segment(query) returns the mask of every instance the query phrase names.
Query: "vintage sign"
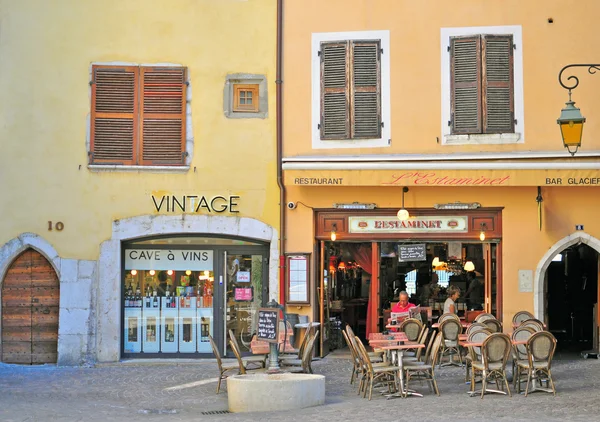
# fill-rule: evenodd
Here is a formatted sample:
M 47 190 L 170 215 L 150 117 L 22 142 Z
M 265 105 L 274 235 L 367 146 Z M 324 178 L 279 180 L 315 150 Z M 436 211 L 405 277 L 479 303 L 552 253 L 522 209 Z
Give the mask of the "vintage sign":
M 423 233 L 436 232 L 441 233 L 446 232 L 464 232 L 468 231 L 467 216 L 418 216 L 405 221 L 400 220 L 395 216 L 376 216 L 354 217 L 349 217 L 349 233 Z
M 200 195 L 174 195 L 163 192 L 152 192 L 151 199 L 156 213 L 168 212 L 173 213 L 177 212 L 192 213 L 221 213 L 225 212 L 236 213 L 240 213 L 237 209 L 239 196 L 234 195 L 224 196 L 217 195 L 212 197 Z
M 193 250 L 163 249 L 125 249 L 125 269 L 148 270 L 159 270 L 170 269 L 172 270 L 213 271 L 213 250 Z

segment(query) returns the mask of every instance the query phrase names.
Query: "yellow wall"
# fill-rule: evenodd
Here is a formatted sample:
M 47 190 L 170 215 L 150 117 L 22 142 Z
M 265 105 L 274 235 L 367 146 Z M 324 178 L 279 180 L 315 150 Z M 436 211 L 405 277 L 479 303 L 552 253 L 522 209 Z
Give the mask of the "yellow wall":
M 598 62 L 597 46 L 600 38 L 595 19 L 600 13 L 600 3 L 595 0 L 568 2 L 541 0 L 462 0 L 458 1 L 352 0 L 286 0 L 284 34 L 284 98 L 288 99 L 284 105 L 284 156 L 289 157 L 300 155 L 403 154 L 411 153 L 438 154 L 481 151 L 500 152 L 541 150 L 563 151 L 557 120 L 568 96 L 556 79 L 562 66 L 572 63 Z M 441 138 L 441 72 L 440 29 L 451 27 L 504 26 L 518 25 L 522 27 L 523 43 L 522 47 L 524 88 L 525 144 L 450 146 L 437 143 L 436 138 Z M 391 148 L 352 148 L 311 150 L 311 65 L 311 33 L 327 32 L 363 31 L 368 30 L 390 30 L 391 106 Z M 588 75 L 584 68 L 575 73 L 581 76 L 580 86 L 573 92 L 573 99 L 588 119 L 584 131 L 583 150 L 600 150 L 600 102 L 595 94 L 600 86 L 600 78 Z M 548 18 L 553 18 L 553 23 L 548 23 Z
M 278 229 L 278 190 L 276 182 L 275 117 L 275 60 L 276 10 L 273 0 L 236 1 L 232 0 L 104 0 L 59 0 L 50 2 L 41 0 L 0 0 L 0 137 L 1 141 L 0 166 L 0 245 L 25 232 L 33 232 L 46 238 L 63 258 L 97 259 L 99 244 L 110 237 L 112 220 L 155 212 L 150 195 L 156 190 L 182 195 L 239 195 L 239 217 L 253 217 Z M 90 65 L 96 62 L 128 62 L 140 64 L 175 63 L 189 68 L 194 145 L 193 160 L 188 172 L 177 174 L 138 172 L 94 173 L 87 169 L 86 135 L 90 109 Z M 233 73 L 263 74 L 267 77 L 269 118 L 264 119 L 226 119 L 223 112 L 223 92 L 226 75 Z M 63 232 L 47 231 L 48 221 L 64 222 Z

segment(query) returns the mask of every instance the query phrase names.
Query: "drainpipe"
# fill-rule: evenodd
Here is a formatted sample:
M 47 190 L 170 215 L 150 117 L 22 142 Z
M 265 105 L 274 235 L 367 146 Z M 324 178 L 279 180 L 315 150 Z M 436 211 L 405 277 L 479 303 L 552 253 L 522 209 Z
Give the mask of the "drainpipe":
M 285 306 L 285 238 L 286 232 L 285 227 L 285 212 L 286 198 L 285 187 L 282 178 L 282 79 L 282 28 L 283 0 L 277 0 L 277 25 L 276 48 L 276 125 L 277 163 L 277 181 L 280 191 L 280 243 L 279 248 L 280 252 L 279 261 L 279 303 Z

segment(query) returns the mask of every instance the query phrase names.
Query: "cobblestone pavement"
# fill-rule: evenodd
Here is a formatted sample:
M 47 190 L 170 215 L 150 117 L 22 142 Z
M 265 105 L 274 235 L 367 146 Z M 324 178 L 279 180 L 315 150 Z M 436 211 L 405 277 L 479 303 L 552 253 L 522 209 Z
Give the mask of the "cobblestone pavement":
M 215 360 L 157 361 L 136 361 L 82 368 L 66 368 L 49 365 L 39 366 L 24 366 L 0 364 L 0 420 L 8 422 L 17 421 L 230 421 L 296 421 L 301 420 L 322 421 L 345 420 L 404 420 L 408 414 L 413 421 L 450 420 L 557 421 L 600 420 L 600 361 L 595 359 L 583 359 L 577 355 L 557 356 L 553 366 L 553 372 L 558 392 L 556 396 L 539 392 L 529 396 L 515 395 L 511 398 L 498 395 L 486 395 L 484 399 L 467 396 L 468 386 L 464 382 L 464 368 L 452 367 L 442 368 L 436 372 L 441 394 L 439 398 L 428 391 L 426 385 L 415 384 L 415 388 L 425 394 L 423 398 L 414 397 L 390 400 L 376 394 L 371 402 L 356 395 L 355 387 L 349 384 L 351 362 L 344 349 L 312 364 L 316 374 L 326 375 L 326 405 L 295 411 L 261 413 L 209 414 L 227 409 L 227 390 L 215 395 L 217 368 Z

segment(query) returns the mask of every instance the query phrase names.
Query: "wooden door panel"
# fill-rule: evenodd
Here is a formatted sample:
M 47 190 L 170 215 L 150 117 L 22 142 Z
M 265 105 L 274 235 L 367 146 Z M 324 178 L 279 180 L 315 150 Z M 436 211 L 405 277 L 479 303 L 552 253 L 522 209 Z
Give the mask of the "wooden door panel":
M 59 289 L 51 287 L 32 287 L 32 305 L 34 306 L 39 305 L 53 307 L 59 307 Z
M 27 287 L 21 288 L 12 287 L 3 289 L 2 294 L 2 304 L 3 312 L 5 312 L 6 308 L 21 307 L 29 308 L 31 305 L 31 289 Z
M 31 344 L 30 340 L 25 342 L 3 342 L 2 351 L 2 361 L 6 363 L 12 363 L 27 364 L 31 363 Z
M 2 286 L 2 362 L 26 364 L 55 363 L 57 358 L 59 300 L 59 281 L 52 266 L 45 257 L 33 250 L 27 250 L 15 260 L 9 269 Z

